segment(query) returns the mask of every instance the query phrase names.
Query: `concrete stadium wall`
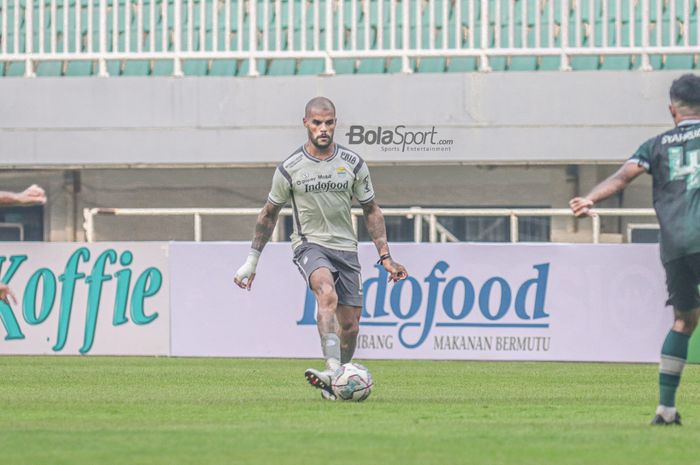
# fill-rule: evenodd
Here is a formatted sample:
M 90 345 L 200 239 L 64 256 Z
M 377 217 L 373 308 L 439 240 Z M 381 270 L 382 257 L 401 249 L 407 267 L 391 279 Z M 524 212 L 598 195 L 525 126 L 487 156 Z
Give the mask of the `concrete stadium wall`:
M 169 207 L 260 207 L 265 203 L 274 167 L 262 168 L 224 168 L 214 169 L 196 168 L 94 169 L 66 170 L 0 170 L 0 190 L 20 191 L 33 182 L 46 188 L 49 199 L 44 211 L 45 239 L 53 241 L 84 240 L 82 208 L 103 207 L 164 208 Z M 470 165 L 466 166 L 373 166 L 371 170 L 379 204 L 384 207 L 422 206 L 427 207 L 544 207 L 565 208 L 570 197 L 587 190 L 614 170 L 616 165 L 562 165 L 522 166 Z M 96 239 L 101 240 L 193 240 L 192 218 L 147 218 L 99 216 L 96 221 Z M 203 240 L 249 240 L 252 236 L 254 219 L 250 217 L 230 218 L 217 217 L 203 219 Z M 651 176 L 641 176 L 623 194 L 609 200 L 600 206 L 613 207 L 645 208 L 651 206 Z M 552 241 L 591 241 L 590 220 L 558 219 L 552 222 Z M 631 219 L 622 222 L 607 218 L 602 224 L 604 233 L 612 240 L 620 241 L 628 222 L 646 222 L 650 220 Z
M 215 78 L 74 78 L 0 79 L 0 190 L 19 190 L 36 181 L 47 189 L 51 198 L 45 210 L 46 239 L 56 241 L 83 240 L 82 209 L 86 207 L 255 207 L 263 204 L 269 188 L 273 167 L 305 139 L 301 118 L 304 104 L 313 95 L 324 94 L 335 100 L 341 124 L 336 139 L 345 144 L 348 125 L 393 127 L 402 124 L 412 129 L 430 127 L 455 141 L 450 152 L 389 152 L 364 144 L 351 146 L 369 161 L 381 206 L 530 207 L 565 207 L 569 197 L 585 192 L 612 172 L 643 140 L 671 126 L 666 107 L 668 86 L 680 72 L 542 72 L 522 73 L 399 75 L 233 79 Z M 96 237 L 101 240 L 192 240 L 192 219 L 119 218 L 99 218 Z M 204 219 L 204 240 L 248 240 L 252 233 L 252 218 L 232 219 Z M 651 181 L 644 175 L 622 195 L 605 202 L 604 207 L 651 207 Z M 590 222 L 561 219 L 552 222 L 553 241 L 590 241 Z M 618 242 L 629 220 L 604 220 L 602 231 Z
M 337 103 L 339 122 L 336 141 L 347 144 L 351 142 L 346 134 L 350 126 L 360 125 L 369 130 L 381 127 L 386 130 L 405 124 L 405 131 L 427 131 L 435 128 L 434 139 L 454 141 L 448 147 L 425 142 L 403 152 L 401 145 L 350 145 L 371 162 L 404 164 L 409 161 L 428 164 L 447 161 L 464 163 L 615 162 L 631 153 L 640 142 L 671 125 L 666 106 L 669 85 L 681 72 L 512 72 L 494 73 L 269 77 L 263 78 L 36 78 L 3 78 L 0 82 L 0 166 L 124 166 L 148 164 L 177 165 L 276 164 L 305 140 L 301 122 L 305 101 L 316 95 L 326 95 Z

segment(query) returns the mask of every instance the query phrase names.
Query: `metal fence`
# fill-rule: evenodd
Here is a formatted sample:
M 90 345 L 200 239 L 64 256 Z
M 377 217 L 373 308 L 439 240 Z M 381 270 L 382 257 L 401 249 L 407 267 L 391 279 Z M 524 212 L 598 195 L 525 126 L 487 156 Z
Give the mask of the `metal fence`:
M 109 60 L 166 60 L 172 62 L 172 75 L 183 75 L 183 64 L 189 60 L 239 60 L 247 63 L 247 76 L 258 76 L 258 60 L 291 59 L 316 59 L 322 61 L 322 73 L 334 74 L 339 60 L 380 58 L 396 61 L 396 71 L 408 73 L 414 69 L 412 60 L 431 57 L 474 58 L 480 71 L 491 70 L 490 61 L 497 57 L 557 57 L 557 69 L 570 70 L 572 57 L 585 56 L 613 57 L 623 55 L 634 56 L 638 67 L 643 70 L 653 69 L 652 55 L 699 54 L 698 0 L 314 0 L 0 0 L 0 63 L 25 62 L 25 76 L 33 76 L 38 63 L 49 61 L 91 61 L 96 63 L 96 74 L 107 77 Z
M 460 241 L 451 232 L 440 223 L 440 217 L 504 217 L 510 220 L 510 242 L 518 243 L 518 219 L 524 217 L 573 217 L 570 209 L 526 209 L 481 208 L 475 209 L 410 207 L 412 208 L 382 208 L 383 216 L 398 216 L 413 219 L 414 242 L 424 242 L 423 231 L 423 224 L 428 223 L 428 242 L 456 242 Z M 193 217 L 194 241 L 202 241 L 202 216 L 242 216 L 255 217 L 260 213 L 260 208 L 86 208 L 83 212 L 85 221 L 84 226 L 86 242 L 95 242 L 95 217 L 99 215 L 120 216 L 188 216 Z M 600 243 L 601 226 L 600 221 L 601 217 L 654 217 L 656 212 L 652 209 L 601 208 L 592 210 L 592 243 Z M 357 231 L 357 219 L 363 215 L 362 210 L 357 207 L 351 210 L 354 229 Z M 272 235 L 271 241 L 281 241 L 279 222 Z M 280 217 L 292 216 L 292 209 L 285 208 L 280 211 Z

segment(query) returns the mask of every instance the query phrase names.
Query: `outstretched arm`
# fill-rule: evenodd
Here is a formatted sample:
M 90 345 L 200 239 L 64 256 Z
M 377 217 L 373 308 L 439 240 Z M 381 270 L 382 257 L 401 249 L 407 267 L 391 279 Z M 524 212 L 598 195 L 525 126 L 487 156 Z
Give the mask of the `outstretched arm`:
M 282 207 L 267 201 L 260 212 L 256 221 L 254 237 L 251 246 L 251 250 L 244 264 L 239 268 L 234 277 L 235 284 L 244 289 L 250 290 L 255 276 L 255 272 L 260 254 L 270 238 L 275 228 L 280 211 Z
M 597 185 L 584 197 L 575 197 L 569 201 L 569 205 L 575 216 L 590 216 L 590 208 L 596 203 L 610 197 L 623 190 L 636 178 L 645 171 L 644 168 L 633 162 L 627 162 L 620 167 L 615 173 Z
M 46 196 L 44 190 L 37 185 L 32 185 L 20 193 L 16 193 L 4 191 L 0 191 L 0 205 L 23 205 L 46 204 Z
M 366 223 L 370 236 L 376 247 L 380 258 L 380 262 L 390 274 L 390 280 L 395 282 L 406 278 L 408 274 L 404 266 L 393 260 L 390 254 L 386 234 L 386 230 L 384 218 L 380 208 L 376 202 L 374 200 L 362 205 L 364 215 Z

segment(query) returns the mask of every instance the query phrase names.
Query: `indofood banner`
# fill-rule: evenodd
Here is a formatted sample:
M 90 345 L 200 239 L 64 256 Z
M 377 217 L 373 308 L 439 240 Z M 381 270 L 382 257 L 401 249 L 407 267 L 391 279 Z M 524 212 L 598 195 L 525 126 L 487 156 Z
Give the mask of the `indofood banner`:
M 664 276 L 656 245 L 462 244 L 392 244 L 392 255 L 407 267 L 411 277 L 396 284 L 388 283 L 386 271 L 375 263 L 377 255 L 373 244 L 361 244 L 359 252 L 363 270 L 364 307 L 356 358 L 597 361 L 658 362 L 659 347 L 672 321 L 671 310 L 665 306 Z M 315 304 L 292 260 L 290 244 L 269 244 L 261 257 L 252 291 L 239 290 L 233 283 L 233 274 L 248 254 L 249 244 L 210 244 L 173 243 L 170 255 L 172 291 L 172 355 L 185 356 L 302 357 L 320 357 L 321 353 L 315 318 Z
M 170 309 L 168 274 L 168 243 L 111 243 L 88 244 L 62 243 L 3 243 L 0 247 L 0 281 L 8 284 L 18 299 L 17 304 L 0 301 L 0 354 L 44 354 L 169 355 Z

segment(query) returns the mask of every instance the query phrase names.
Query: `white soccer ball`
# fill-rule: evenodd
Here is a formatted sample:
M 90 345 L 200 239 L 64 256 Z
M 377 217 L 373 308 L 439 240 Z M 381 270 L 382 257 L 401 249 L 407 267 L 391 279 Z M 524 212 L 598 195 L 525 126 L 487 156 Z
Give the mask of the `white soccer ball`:
M 363 401 L 368 398 L 372 390 L 373 384 L 372 376 L 367 368 L 359 364 L 350 362 L 343 365 L 335 372 L 332 382 L 332 390 L 338 399 L 358 402 Z

